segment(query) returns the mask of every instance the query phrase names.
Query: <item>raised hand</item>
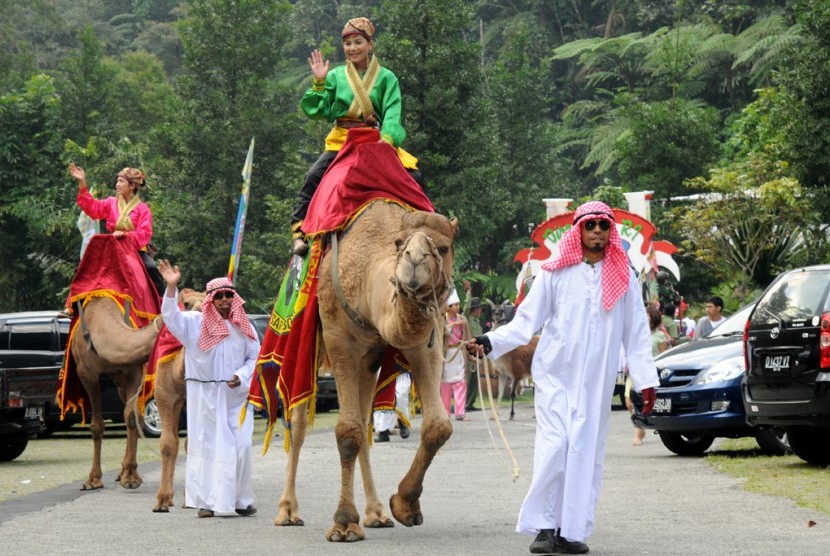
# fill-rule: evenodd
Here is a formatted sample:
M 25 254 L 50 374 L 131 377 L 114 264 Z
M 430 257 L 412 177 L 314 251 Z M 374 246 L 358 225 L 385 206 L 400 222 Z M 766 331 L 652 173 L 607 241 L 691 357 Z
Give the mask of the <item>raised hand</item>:
M 70 163 L 69 170 L 70 175 L 77 180 L 81 182 L 85 182 L 85 171 L 80 167 L 75 165 L 74 163 Z
M 323 60 L 322 53 L 318 50 L 314 50 L 308 60 L 313 76 L 315 80 L 324 80 L 329 70 L 329 60 Z
M 178 265 L 172 266 L 168 259 L 161 259 L 157 265 L 158 269 L 162 277 L 170 288 L 175 289 L 181 277 L 180 269 Z

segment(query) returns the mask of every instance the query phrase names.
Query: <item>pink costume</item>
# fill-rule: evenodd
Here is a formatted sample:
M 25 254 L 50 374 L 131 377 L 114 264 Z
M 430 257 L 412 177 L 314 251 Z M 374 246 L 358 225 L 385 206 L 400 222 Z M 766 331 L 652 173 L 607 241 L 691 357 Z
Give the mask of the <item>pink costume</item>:
M 87 188 L 81 187 L 77 196 L 77 205 L 90 217 L 97 220 L 105 219 L 107 231 L 115 231 L 115 225 L 119 218 L 118 197 L 108 197 L 99 201 L 92 197 Z M 130 219 L 135 230 L 124 230 L 137 250 L 144 250 L 147 244 L 151 241 L 153 233 L 152 224 L 152 214 L 148 206 L 143 202 L 139 202 L 130 213 Z

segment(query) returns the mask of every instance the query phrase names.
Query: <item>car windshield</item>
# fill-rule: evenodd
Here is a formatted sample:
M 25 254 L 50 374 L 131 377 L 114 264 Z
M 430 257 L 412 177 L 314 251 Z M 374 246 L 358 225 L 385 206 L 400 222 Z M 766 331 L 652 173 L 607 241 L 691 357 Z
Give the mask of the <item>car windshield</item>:
M 758 309 L 753 316 L 753 323 L 764 325 L 779 325 L 781 320 L 788 322 L 808 320 L 821 312 L 820 307 L 830 275 L 830 270 L 819 270 L 817 271 L 796 271 L 785 275 L 770 287 L 758 303 Z
M 729 317 L 720 325 L 706 337 L 711 338 L 733 335 L 737 333 L 743 333 L 745 325 L 754 304 L 750 304 L 745 306 Z

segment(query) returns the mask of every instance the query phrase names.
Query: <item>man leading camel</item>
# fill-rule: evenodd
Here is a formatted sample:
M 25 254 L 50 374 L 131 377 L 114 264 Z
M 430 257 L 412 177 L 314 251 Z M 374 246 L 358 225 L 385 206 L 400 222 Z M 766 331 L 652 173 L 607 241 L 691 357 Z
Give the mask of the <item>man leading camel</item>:
M 213 517 L 215 513 L 235 513 L 245 516 L 254 515 L 251 452 L 253 425 L 253 412 L 249 412 L 240 426 L 239 416 L 248 396 L 248 389 L 260 347 L 259 342 L 243 308 L 243 301 L 228 278 L 217 278 L 208 282 L 201 312 L 182 312 L 177 305 L 177 285 L 181 276 L 179 268 L 164 260 L 157 265 L 168 287 L 162 303 L 162 313 L 166 326 L 185 348 L 185 379 L 187 387 L 187 412 L 188 432 L 187 465 L 185 492 L 186 506 L 199 508 L 198 518 Z
M 532 482 L 519 514 L 516 532 L 538 535 L 530 547 L 531 553 L 586 553 L 589 549 L 585 541 L 593 530 L 595 506 L 599 493 L 612 397 L 622 349 L 625 353 L 635 390 L 642 392 L 645 403 L 643 414 L 649 413 L 654 406 L 654 389 L 659 383 L 651 353 L 648 324 L 637 281 L 630 267 L 614 222 L 613 212 L 606 204 L 594 201 L 583 204 L 574 213 L 573 227 L 565 233 L 559 243 L 559 256 L 544 265 L 512 322 L 471 341 L 467 350 L 495 359 L 519 346 L 527 344 L 538 330 L 543 329 L 532 363 L 537 424 Z

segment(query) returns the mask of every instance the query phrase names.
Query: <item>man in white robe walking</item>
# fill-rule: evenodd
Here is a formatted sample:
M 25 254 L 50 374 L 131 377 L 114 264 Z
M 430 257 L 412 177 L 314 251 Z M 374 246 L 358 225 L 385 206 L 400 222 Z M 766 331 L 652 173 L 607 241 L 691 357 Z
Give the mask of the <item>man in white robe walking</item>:
M 544 264 L 512 322 L 471 341 L 467 350 L 494 359 L 528 342 L 541 329 L 541 337 L 532 362 L 532 374 L 535 390 L 534 401 L 537 421 L 532 482 L 519 513 L 517 532 L 538 536 L 529 548 L 531 553 L 587 553 L 590 549 L 585 542 L 593 530 L 595 507 L 600 491 L 608 421 L 621 350 L 625 353 L 635 390 L 642 392 L 645 404 L 642 413 L 648 414 L 654 406 L 654 388 L 659 382 L 651 352 L 649 328 L 638 282 L 629 266 L 610 206 L 594 201 L 580 206 L 574 213 L 573 227 L 559 241 L 559 256 Z
M 162 307 L 164 323 L 185 348 L 185 377 L 187 392 L 187 420 L 188 437 L 185 496 L 186 506 L 200 509 L 197 514 L 200 518 L 213 517 L 216 513 L 249 516 L 255 513 L 252 479 L 252 457 L 253 412 L 248 412 L 240 425 L 240 411 L 247 400 L 249 386 L 260 344 L 243 308 L 243 301 L 228 278 L 217 278 L 208 282 L 201 312 L 182 312 L 177 305 L 177 287 L 181 274 L 178 266 L 172 267 L 166 259 L 157 265 L 167 285 Z

